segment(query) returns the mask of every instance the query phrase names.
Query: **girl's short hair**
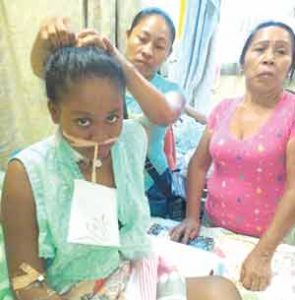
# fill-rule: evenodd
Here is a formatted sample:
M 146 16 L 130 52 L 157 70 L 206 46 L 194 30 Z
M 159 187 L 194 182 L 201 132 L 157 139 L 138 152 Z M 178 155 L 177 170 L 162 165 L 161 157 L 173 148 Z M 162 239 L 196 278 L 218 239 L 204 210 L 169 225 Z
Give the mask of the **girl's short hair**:
M 56 103 L 56 102 L 60 101 L 60 97 L 63 93 L 67 92 L 72 85 L 86 78 L 92 77 L 105 78 L 112 80 L 121 92 L 123 97 L 125 92 L 125 80 L 123 72 L 119 64 L 112 57 L 96 47 L 90 46 L 92 47 L 68 47 L 60 48 L 51 54 L 46 64 L 44 76 L 47 96 L 49 100 Z

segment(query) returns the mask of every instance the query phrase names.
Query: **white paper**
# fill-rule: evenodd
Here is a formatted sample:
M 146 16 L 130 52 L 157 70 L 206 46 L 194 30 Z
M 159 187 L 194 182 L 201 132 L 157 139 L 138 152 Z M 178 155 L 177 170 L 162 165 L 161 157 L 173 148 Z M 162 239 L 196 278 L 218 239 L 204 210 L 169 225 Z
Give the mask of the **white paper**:
M 116 189 L 107 187 L 99 184 L 95 184 L 84 180 L 75 180 L 74 185 L 74 192 L 72 202 L 69 224 L 68 237 L 67 242 L 72 243 L 113 247 L 120 247 L 120 240 L 118 222 Z

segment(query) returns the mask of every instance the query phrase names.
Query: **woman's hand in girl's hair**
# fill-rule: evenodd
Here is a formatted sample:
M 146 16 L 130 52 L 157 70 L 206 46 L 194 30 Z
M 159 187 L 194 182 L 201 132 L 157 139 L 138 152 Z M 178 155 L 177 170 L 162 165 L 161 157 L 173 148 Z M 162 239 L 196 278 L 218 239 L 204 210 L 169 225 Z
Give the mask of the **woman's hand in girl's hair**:
M 125 57 L 113 44 L 110 40 L 109 38 L 100 34 L 94 29 L 85 29 L 81 31 L 76 35 L 76 44 L 78 47 L 89 46 L 95 46 L 104 50 L 115 58 L 123 67 L 126 62 L 127 64 L 127 60 Z
M 34 42 L 31 53 L 31 64 L 34 74 L 40 78 L 43 78 L 44 64 L 51 52 L 56 49 L 62 47 L 71 45 L 75 45 L 76 41 L 75 38 L 75 34 L 70 30 L 68 18 L 60 17 L 56 17 L 54 18 L 48 18 L 43 21 Z
M 43 41 L 43 46 L 48 50 L 54 50 L 54 49 L 66 46 L 75 45 L 76 43 L 76 38 L 74 32 L 70 30 L 69 19 L 65 17 L 55 17 L 53 18 L 49 18 L 44 21 L 41 26 L 38 35 L 40 40 Z
M 95 46 L 104 50 L 107 52 L 110 52 L 108 48 L 111 44 L 109 41 L 110 45 L 107 44 L 107 38 L 100 34 L 94 29 L 83 29 L 83 30 L 79 32 L 76 36 L 76 46 L 79 47 L 91 46 Z

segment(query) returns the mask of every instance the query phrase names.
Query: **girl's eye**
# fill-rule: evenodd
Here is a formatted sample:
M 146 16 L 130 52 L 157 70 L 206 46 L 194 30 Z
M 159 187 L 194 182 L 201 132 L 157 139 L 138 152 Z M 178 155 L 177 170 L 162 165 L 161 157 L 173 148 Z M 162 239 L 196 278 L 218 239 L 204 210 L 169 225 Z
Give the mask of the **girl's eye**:
M 76 121 L 77 124 L 82 127 L 89 127 L 91 123 L 91 121 L 87 118 L 78 118 Z
M 108 123 L 115 123 L 119 118 L 119 116 L 117 115 L 109 115 L 107 118 Z

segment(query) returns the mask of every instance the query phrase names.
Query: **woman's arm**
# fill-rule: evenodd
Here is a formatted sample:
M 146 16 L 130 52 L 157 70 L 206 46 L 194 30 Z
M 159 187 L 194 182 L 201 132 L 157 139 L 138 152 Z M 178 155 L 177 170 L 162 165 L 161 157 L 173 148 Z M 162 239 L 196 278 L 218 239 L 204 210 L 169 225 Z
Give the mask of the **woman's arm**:
M 188 171 L 187 184 L 187 209 L 186 216 L 193 218 L 199 218 L 200 214 L 200 202 L 205 184 L 206 175 L 210 166 L 212 161 L 211 156 L 209 152 L 209 148 L 211 137 L 210 130 L 206 129 L 201 140 L 199 145 L 196 151 L 192 157 L 189 163 Z
M 174 240 L 181 241 L 184 243 L 186 243 L 191 239 L 195 237 L 198 233 L 200 225 L 199 216 L 200 218 L 200 206 L 202 193 L 205 183 L 206 175 L 212 161 L 211 156 L 209 152 L 209 148 L 211 137 L 211 132 L 207 128 L 203 135 L 199 145 L 192 157 L 189 163 L 188 169 L 187 182 L 187 194 L 186 217 L 184 221 L 178 226 L 174 228 L 171 232 L 171 238 Z
M 185 104 L 184 96 L 177 92 L 172 92 L 164 94 L 159 91 L 146 79 L 139 72 L 125 57 L 117 48 L 113 46 L 109 40 L 101 35 L 96 30 L 90 29 L 85 29 L 75 36 L 69 29 L 68 19 L 64 18 L 52 18 L 44 21 L 38 33 L 33 46 L 31 54 L 31 63 L 34 73 L 42 79 L 43 75 L 44 63 L 51 51 L 59 47 L 70 45 L 85 46 L 94 45 L 107 51 L 116 57 L 118 61 L 121 65 L 125 74 L 127 83 L 127 87 L 130 92 L 138 102 L 143 111 L 152 123 L 163 125 L 168 125 L 174 123 L 178 118 L 182 112 Z
M 276 249 L 283 239 L 295 224 L 295 139 L 291 139 L 287 146 L 287 160 L 286 164 L 287 172 L 287 180 L 285 193 L 279 203 L 272 222 L 254 249 L 247 258 L 242 266 L 241 275 L 241 281 L 246 288 L 253 290 L 264 290 L 269 283 L 271 278 L 271 260 Z
M 207 124 L 207 118 L 204 114 L 200 113 L 194 108 L 190 105 L 187 104 L 185 107 L 185 113 L 192 118 L 197 122 L 204 125 Z
M 129 91 L 137 101 L 144 113 L 152 123 L 160 125 L 167 125 L 172 124 L 178 119 L 184 108 L 185 102 L 184 96 L 180 93 L 175 91 L 164 94 L 158 90 L 145 78 L 140 73 L 133 64 L 128 61 L 124 58 L 125 59 L 120 59 L 127 82 L 127 87 Z
M 132 63 L 128 61 L 122 53 L 115 47 L 112 44 L 107 38 L 100 35 L 97 31 L 91 29 L 87 29 L 80 32 L 77 36 L 78 46 L 95 45 L 106 50 L 115 57 L 122 67 L 126 79 L 127 87 L 129 91 L 137 101 L 144 113 L 152 123 L 160 125 L 168 125 L 175 122 L 183 111 L 185 103 L 185 97 L 179 92 L 175 92 L 175 91 L 164 94 L 155 88 L 136 68 Z
M 42 259 L 38 255 L 38 230 L 36 216 L 36 209 L 30 184 L 25 169 L 19 161 L 15 160 L 9 164 L 4 183 L 2 198 L 1 208 L 4 233 L 5 246 L 10 282 L 15 278 L 26 274 L 20 269 L 20 265 L 24 263 L 32 267 L 40 273 L 44 274 L 44 268 Z M 28 288 L 19 289 L 17 299 L 28 300 L 46 297 L 51 293 L 42 284 L 33 288 L 31 284 Z M 55 294 L 47 299 L 62 299 Z

